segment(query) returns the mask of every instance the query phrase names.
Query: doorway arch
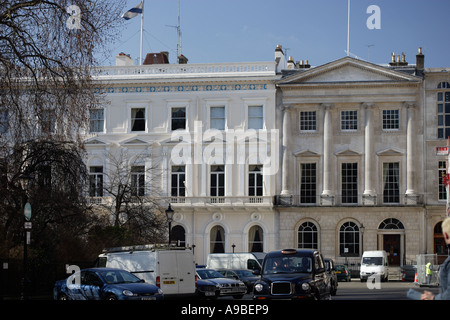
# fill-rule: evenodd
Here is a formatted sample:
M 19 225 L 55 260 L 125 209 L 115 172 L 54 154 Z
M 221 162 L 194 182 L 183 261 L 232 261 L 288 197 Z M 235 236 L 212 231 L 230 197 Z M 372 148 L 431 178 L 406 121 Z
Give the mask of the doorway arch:
M 403 264 L 405 253 L 405 229 L 403 223 L 399 220 L 395 218 L 387 218 L 381 222 L 378 228 L 378 248 L 387 252 L 389 265 L 392 266 L 399 266 Z

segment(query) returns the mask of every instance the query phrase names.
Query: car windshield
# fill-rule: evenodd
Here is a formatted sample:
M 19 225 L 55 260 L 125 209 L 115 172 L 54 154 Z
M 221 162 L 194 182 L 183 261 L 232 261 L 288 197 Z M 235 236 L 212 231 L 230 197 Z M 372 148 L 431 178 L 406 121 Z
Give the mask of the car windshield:
M 342 265 L 338 265 L 334 268 L 339 271 L 344 271 L 345 269 L 346 268 Z
M 202 279 L 210 279 L 219 278 L 223 278 L 223 275 L 222 275 L 216 271 L 211 269 L 200 269 L 202 270 L 197 270 L 197 272 L 198 276 Z
M 254 277 L 254 274 L 249 270 L 235 270 L 236 274 L 240 277 Z
M 382 257 L 364 257 L 362 263 L 362 264 L 367 265 L 382 265 Z
M 110 284 L 127 283 L 131 283 L 142 282 L 142 280 L 141 279 L 126 271 L 122 270 L 103 270 L 105 271 L 100 271 L 98 272 L 105 281 L 106 283 Z
M 312 270 L 312 261 L 310 257 L 292 256 L 287 257 L 271 257 L 266 259 L 264 266 L 263 274 L 291 273 L 310 273 Z

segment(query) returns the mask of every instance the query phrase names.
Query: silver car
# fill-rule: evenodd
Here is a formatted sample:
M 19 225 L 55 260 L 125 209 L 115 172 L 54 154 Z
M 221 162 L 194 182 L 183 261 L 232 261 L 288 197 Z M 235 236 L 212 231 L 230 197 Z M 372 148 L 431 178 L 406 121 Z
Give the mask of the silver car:
M 233 279 L 225 278 L 219 273 L 216 270 L 199 268 L 195 270 L 199 279 L 206 280 L 210 281 L 218 285 L 219 289 L 218 296 L 232 296 L 236 299 L 241 299 L 247 290 L 246 286 L 242 281 Z

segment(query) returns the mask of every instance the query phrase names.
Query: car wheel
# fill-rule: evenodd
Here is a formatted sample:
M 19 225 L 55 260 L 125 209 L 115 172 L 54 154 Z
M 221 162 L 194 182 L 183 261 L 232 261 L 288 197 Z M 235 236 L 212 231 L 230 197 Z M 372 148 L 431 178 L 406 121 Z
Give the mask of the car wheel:
M 58 300 L 69 300 L 67 295 L 66 295 L 62 293 L 62 295 L 61 293 L 58 297 Z
M 108 300 L 112 301 L 117 300 L 117 298 L 114 294 L 110 294 L 106 296 L 105 300 Z

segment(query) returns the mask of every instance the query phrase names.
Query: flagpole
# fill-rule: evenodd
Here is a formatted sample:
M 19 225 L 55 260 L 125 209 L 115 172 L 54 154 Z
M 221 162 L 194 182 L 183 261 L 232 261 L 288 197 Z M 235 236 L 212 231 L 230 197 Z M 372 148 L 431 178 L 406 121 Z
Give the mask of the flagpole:
M 348 20 L 347 37 L 347 55 L 348 57 L 350 53 L 349 49 L 350 35 L 350 0 L 348 0 Z
M 144 10 L 144 3 L 145 1 L 143 0 L 142 2 L 143 6 L 142 4 L 141 22 L 140 37 L 140 65 L 142 65 L 143 61 L 142 59 L 143 55 L 143 28 Z

